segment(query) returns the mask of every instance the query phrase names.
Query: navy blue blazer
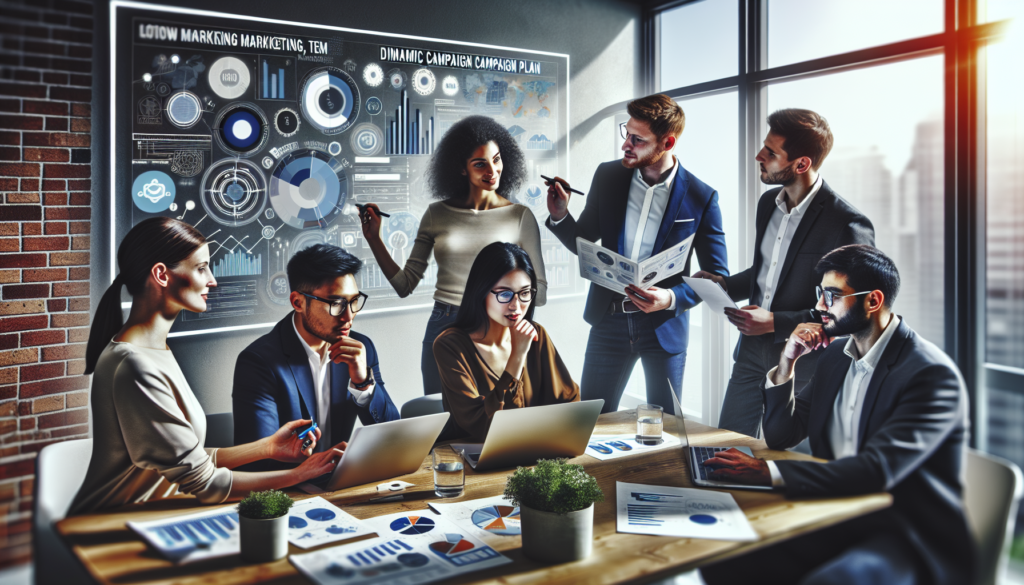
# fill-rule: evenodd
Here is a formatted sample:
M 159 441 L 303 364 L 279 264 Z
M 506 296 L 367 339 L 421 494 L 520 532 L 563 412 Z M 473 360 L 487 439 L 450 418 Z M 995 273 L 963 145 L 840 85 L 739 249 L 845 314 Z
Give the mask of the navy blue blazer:
M 725 239 L 717 192 L 679 164 L 669 201 L 654 244 L 653 256 L 696 234 L 683 272 L 654 284 L 659 287 L 672 289 L 676 299 L 675 311 L 664 310 L 651 313 L 659 343 L 669 354 L 685 351 L 688 337 L 688 311 L 702 300 L 682 279 L 683 275 L 690 275 L 690 260 L 695 252 L 702 270 L 723 276 L 729 276 Z M 571 252 L 577 253 L 576 238 L 581 237 L 592 242 L 600 240 L 602 246 L 624 253 L 623 233 L 630 185 L 635 170 L 626 168 L 617 160 L 599 164 L 586 199 L 586 205 L 578 221 L 570 215 L 554 226 L 549 218 L 546 225 Z M 594 327 L 604 318 L 613 302 L 621 302 L 624 296 L 601 286 L 591 286 L 583 318 Z
M 232 395 L 235 445 L 249 443 L 271 435 L 287 422 L 303 418 L 317 420 L 318 414 L 314 383 L 307 354 L 293 328 L 291 312 L 268 333 L 257 339 L 238 355 L 235 368 Z M 370 403 L 364 407 L 358 406 L 348 389 L 350 380 L 347 365 L 331 363 L 331 443 L 349 440 L 357 415 L 364 425 L 401 419 L 399 412 L 386 391 L 374 345 L 367 336 L 351 331 L 351 337 L 363 343 L 366 349 L 367 366 L 373 371 L 375 386 Z M 266 461 L 246 466 L 246 470 L 282 468 L 281 464 Z M 329 446 L 322 443 L 317 446 L 318 451 Z

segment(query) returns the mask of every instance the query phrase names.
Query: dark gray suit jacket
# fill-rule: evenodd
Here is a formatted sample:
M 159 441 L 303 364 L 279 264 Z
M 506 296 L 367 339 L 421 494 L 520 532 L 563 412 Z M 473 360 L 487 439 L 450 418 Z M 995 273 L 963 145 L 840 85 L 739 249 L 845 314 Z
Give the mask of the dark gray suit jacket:
M 785 460 L 775 462 L 785 482 L 785 495 L 799 497 L 855 495 L 887 491 L 895 498 L 892 511 L 905 536 L 934 576 L 930 583 L 955 585 L 972 582 L 974 562 L 972 541 L 963 507 L 962 475 L 968 438 L 968 398 L 964 381 L 952 360 L 933 344 L 920 337 L 902 320 L 872 375 L 865 397 L 859 427 L 857 455 L 823 463 Z M 787 449 L 809 436 L 813 455 L 820 458 L 834 459 L 829 436 L 833 408 L 852 360 L 844 353 L 845 341 L 839 340 L 823 351 L 812 379 L 795 398 L 791 382 L 768 389 L 761 383 L 766 408 L 763 426 L 766 442 L 771 449 Z
M 775 324 L 774 343 L 783 343 L 799 323 L 812 322 L 810 314 L 816 303 L 814 291 L 820 280 L 814 269 L 818 261 L 827 253 L 839 247 L 850 244 L 874 245 L 874 232 L 872 222 L 848 202 L 837 194 L 824 182 L 812 201 L 799 225 L 785 257 L 771 305 Z M 772 260 L 761 258 L 761 244 L 772 214 L 776 208 L 775 200 L 782 188 L 766 191 L 760 198 L 757 209 L 753 265 L 746 270 L 725 278 L 729 295 L 734 300 L 761 298 L 763 292 L 757 288 L 757 279 L 762 263 Z

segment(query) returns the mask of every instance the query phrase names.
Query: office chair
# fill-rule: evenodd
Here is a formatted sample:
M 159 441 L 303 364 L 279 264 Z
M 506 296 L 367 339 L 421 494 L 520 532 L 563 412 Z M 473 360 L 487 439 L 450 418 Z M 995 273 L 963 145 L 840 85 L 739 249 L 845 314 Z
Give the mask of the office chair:
M 442 404 L 442 394 L 432 394 L 413 399 L 403 404 L 401 408 L 401 418 L 405 419 L 409 418 L 441 413 L 444 412 Z
M 205 448 L 217 448 L 230 447 L 234 446 L 233 425 L 233 413 L 227 411 L 227 413 L 206 414 L 207 431 L 205 443 Z
M 65 518 L 71 503 L 84 481 L 91 457 L 93 438 L 61 442 L 46 446 L 40 452 L 36 460 L 36 477 L 34 489 L 32 534 L 33 544 L 34 580 L 36 584 L 66 583 L 93 583 L 87 572 L 75 555 L 56 532 L 54 523 Z
M 1019 501 L 1024 491 L 1024 478 L 1019 467 L 1010 461 L 969 449 L 966 461 L 966 481 L 964 493 L 965 511 L 975 544 L 978 567 L 976 585 L 996 585 L 1004 580 Z

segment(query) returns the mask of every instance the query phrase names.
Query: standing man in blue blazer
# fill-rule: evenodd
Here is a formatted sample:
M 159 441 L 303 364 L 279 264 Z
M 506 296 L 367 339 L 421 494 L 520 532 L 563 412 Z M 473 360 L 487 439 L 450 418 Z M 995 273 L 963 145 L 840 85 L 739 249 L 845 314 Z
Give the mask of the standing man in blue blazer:
M 400 419 L 399 413 L 385 389 L 374 344 L 369 338 L 352 330 L 354 316 L 364 305 L 367 295 L 358 290 L 355 275 L 362 266 L 362 261 L 337 246 L 319 244 L 297 252 L 287 265 L 292 312 L 278 323 L 272 331 L 253 342 L 237 357 L 232 394 L 235 444 L 247 443 L 271 435 L 285 421 L 311 418 L 322 432 L 316 451 L 349 440 L 357 415 L 364 425 Z
M 728 276 L 726 247 L 717 192 L 681 166 L 672 152 L 685 126 L 685 113 L 670 97 L 658 94 L 631 101 L 627 108 L 630 120 L 621 125 L 623 160 L 602 163 L 596 171 L 584 210 L 577 221 L 568 211 L 569 195 L 561 178 L 548 183 L 548 227 L 570 251 L 577 254 L 576 237 L 596 242 L 636 261 L 647 259 L 695 235 L 690 255 L 695 251 L 702 270 L 721 276 Z M 630 285 L 620 294 L 600 286 L 591 286 L 583 318 L 592 325 L 581 383 L 582 399 L 605 399 L 604 412 L 614 412 L 637 359 L 642 360 L 646 381 L 648 402 L 665 406 L 672 404 L 668 379 L 680 394 L 689 333 L 688 310 L 701 301 L 681 277 L 690 274 L 689 257 L 685 271 L 643 289 Z

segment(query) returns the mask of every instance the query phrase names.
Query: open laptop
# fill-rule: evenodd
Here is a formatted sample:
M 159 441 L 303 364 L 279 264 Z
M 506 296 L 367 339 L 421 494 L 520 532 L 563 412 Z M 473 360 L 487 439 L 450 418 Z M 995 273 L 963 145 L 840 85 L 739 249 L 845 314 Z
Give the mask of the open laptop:
M 348 447 L 327 482 L 313 481 L 313 485 L 327 491 L 333 491 L 413 473 L 420 468 L 449 417 L 449 412 L 374 424 L 356 428 L 348 442 Z
M 759 486 L 711 480 L 708 476 L 710 469 L 704 466 L 704 462 L 713 457 L 719 452 L 734 448 L 748 455 L 753 456 L 752 451 L 746 446 L 713 446 L 709 447 L 699 446 L 690 447 L 683 412 L 680 401 L 669 379 L 669 385 L 673 400 L 675 413 L 679 420 L 681 445 L 688 462 L 692 482 L 697 486 L 727 489 L 744 489 L 769 491 L 773 488 L 769 486 Z
M 457 452 L 462 452 L 464 460 L 477 470 L 535 464 L 538 459 L 582 456 L 592 434 L 604 403 L 603 399 L 495 411 L 484 443 L 456 443 L 451 446 Z

